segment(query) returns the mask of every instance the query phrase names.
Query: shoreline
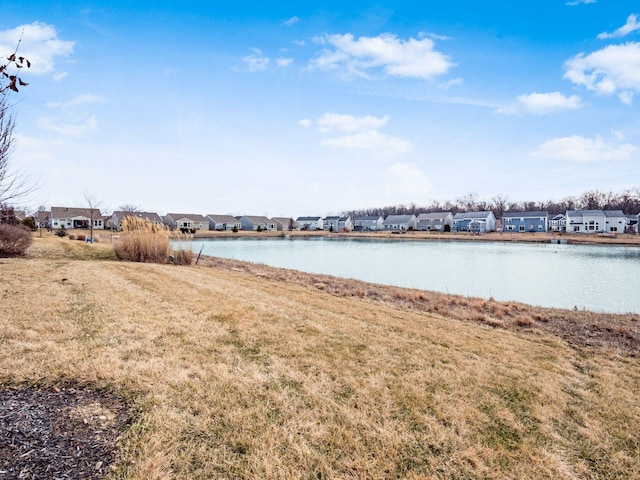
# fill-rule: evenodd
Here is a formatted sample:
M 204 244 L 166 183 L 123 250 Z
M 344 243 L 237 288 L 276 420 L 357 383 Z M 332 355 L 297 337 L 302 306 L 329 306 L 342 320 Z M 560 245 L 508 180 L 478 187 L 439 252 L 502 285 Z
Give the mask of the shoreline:
M 317 237 L 338 238 L 387 239 L 415 241 L 478 241 L 512 243 L 532 243 L 536 244 L 563 243 L 570 245 L 599 245 L 640 247 L 640 235 L 630 234 L 620 234 L 615 237 L 606 237 L 595 234 L 519 233 L 492 232 L 480 235 L 465 233 L 438 233 L 415 231 L 396 233 L 382 231 L 376 232 L 358 232 L 336 233 L 325 231 L 280 231 L 260 232 L 240 231 L 236 232 L 226 231 L 199 231 L 194 234 L 194 239 L 239 238 L 313 238 Z

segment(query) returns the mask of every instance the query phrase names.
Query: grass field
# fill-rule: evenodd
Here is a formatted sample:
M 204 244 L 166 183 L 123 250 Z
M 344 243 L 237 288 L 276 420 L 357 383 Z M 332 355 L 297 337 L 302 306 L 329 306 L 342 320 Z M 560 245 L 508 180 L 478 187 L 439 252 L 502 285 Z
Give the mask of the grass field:
M 513 330 L 488 321 L 472 321 L 479 304 L 469 301 L 464 305 L 470 315 L 449 315 L 446 296 L 433 296 L 440 309 L 426 311 L 383 297 L 333 292 L 329 281 L 311 286 L 232 266 L 182 266 L 115 262 L 110 244 L 90 245 L 52 237 L 35 240 L 28 259 L 0 259 L 0 384 L 11 386 L 85 385 L 113 391 L 129 403 L 133 413 L 131 426 L 123 435 L 111 479 L 300 478 L 563 478 L 640 478 L 640 360 L 633 348 L 617 348 L 606 342 L 581 342 L 550 329 L 534 328 L 535 316 Z M 637 318 L 626 319 L 627 333 L 637 339 Z M 601 331 L 608 329 L 606 317 L 601 317 Z

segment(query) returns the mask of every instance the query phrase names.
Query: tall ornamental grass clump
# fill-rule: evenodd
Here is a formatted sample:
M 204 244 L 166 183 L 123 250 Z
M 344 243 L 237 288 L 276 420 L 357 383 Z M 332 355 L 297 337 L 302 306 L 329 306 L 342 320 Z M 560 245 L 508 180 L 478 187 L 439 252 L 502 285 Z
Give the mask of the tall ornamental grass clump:
M 167 263 L 171 254 L 170 233 L 169 229 L 163 225 L 157 225 L 147 220 L 136 217 L 126 217 L 122 222 L 122 234 L 120 239 L 115 243 L 114 248 L 117 259 L 136 262 L 163 263 Z
M 31 233 L 29 229 L 22 225 L 18 225 L 0 224 L 0 257 L 5 257 L 20 256 L 24 254 L 33 241 Z

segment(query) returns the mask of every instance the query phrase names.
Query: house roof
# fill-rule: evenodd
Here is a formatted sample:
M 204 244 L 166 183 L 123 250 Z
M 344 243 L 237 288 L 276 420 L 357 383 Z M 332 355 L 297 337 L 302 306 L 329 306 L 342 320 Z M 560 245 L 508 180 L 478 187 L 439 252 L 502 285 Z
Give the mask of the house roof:
M 291 222 L 296 223 L 294 219 L 290 217 L 272 217 L 272 221 L 273 220 L 283 225 L 288 227 L 291 223 Z
M 489 217 L 492 213 L 491 211 L 475 211 L 471 212 L 460 212 L 455 215 L 453 219 L 455 220 L 478 219 L 485 219 Z
M 383 224 L 403 224 L 407 223 L 413 218 L 415 218 L 415 215 L 390 215 L 384 220 Z
M 302 217 L 298 217 L 297 220 L 298 222 L 311 221 L 316 222 L 322 219 L 318 216 L 304 216 Z
M 78 217 L 87 218 L 93 213 L 94 217 L 96 216 L 101 216 L 100 210 L 98 209 L 81 208 L 75 207 L 51 207 L 51 217 L 56 219 L 63 218 L 73 218 Z
M 250 221 L 255 224 L 269 224 L 273 223 L 270 219 L 264 216 L 243 216 L 242 218 L 248 219 Z
M 354 217 L 354 221 L 378 221 L 378 220 L 383 217 L 380 215 L 376 216 L 356 216 Z
M 328 216 L 324 218 L 324 221 L 337 221 L 341 218 L 338 216 Z
M 503 218 L 516 218 L 533 217 L 537 218 L 542 217 L 548 217 L 548 211 L 526 211 L 522 212 L 503 212 Z
M 162 219 L 157 213 L 153 212 L 139 212 L 121 211 L 117 211 L 112 214 L 120 221 L 127 217 L 134 217 L 142 219 L 154 223 L 162 223 Z
M 423 213 L 418 215 L 417 218 L 419 220 L 443 220 L 449 215 L 453 216 L 452 212 L 433 212 L 431 213 Z
M 236 224 L 240 223 L 238 219 L 233 216 L 229 215 L 222 215 L 208 214 L 207 217 L 208 218 L 212 221 L 217 224 L 228 223 Z
M 561 220 L 566 218 L 564 214 L 560 213 L 556 215 L 551 219 L 554 220 Z
M 625 217 L 625 214 L 620 210 L 603 210 L 605 217 Z
M 350 216 L 343 216 L 338 219 L 339 222 L 345 222 L 352 219 L 351 218 Z
M 169 213 L 165 216 L 169 217 L 175 221 L 179 220 L 180 219 L 187 219 L 193 221 L 201 222 L 205 222 L 206 221 L 205 217 L 199 214 L 193 214 L 173 213 Z

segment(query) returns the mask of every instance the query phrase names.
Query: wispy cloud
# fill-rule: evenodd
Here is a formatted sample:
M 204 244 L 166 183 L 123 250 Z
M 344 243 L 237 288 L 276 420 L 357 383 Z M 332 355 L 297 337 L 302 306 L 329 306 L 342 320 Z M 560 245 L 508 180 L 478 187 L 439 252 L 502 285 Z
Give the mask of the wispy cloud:
M 564 77 L 575 84 L 584 86 L 589 90 L 601 95 L 611 95 L 617 93 L 621 101 L 629 104 L 634 93 L 640 92 L 640 43 L 630 42 L 622 45 L 611 45 L 587 55 L 582 53 L 570 59 L 565 63 L 566 71 Z
M 578 95 L 566 96 L 557 91 L 552 93 L 535 93 L 518 96 L 515 103 L 498 109 L 497 113 L 508 114 L 530 113 L 537 115 L 541 115 L 553 113 L 564 110 L 568 110 L 580 108 L 583 106 L 582 100 Z
M 377 130 L 387 124 L 389 120 L 388 116 L 379 117 L 371 116 L 356 117 L 351 115 L 332 113 L 326 113 L 316 121 L 320 132 L 330 132 L 335 130 L 343 132 L 351 132 L 369 130 Z
M 78 95 L 70 100 L 54 102 L 47 102 L 45 105 L 50 108 L 66 108 L 81 105 L 100 103 L 104 102 L 106 100 L 102 97 L 91 93 L 84 94 Z
M 599 136 L 592 138 L 587 138 L 573 134 L 573 136 L 558 138 L 547 141 L 540 145 L 533 155 L 539 157 L 559 160 L 576 163 L 589 163 L 604 162 L 626 160 L 632 157 L 639 149 L 631 144 L 625 144 L 607 143 Z
M 388 116 L 379 117 L 371 116 L 356 117 L 351 115 L 332 113 L 326 113 L 314 122 L 318 130 L 324 134 L 335 134 L 331 137 L 323 139 L 322 144 L 329 147 L 354 150 L 362 150 L 367 151 L 375 156 L 391 158 L 404 153 L 411 151 L 412 147 L 410 142 L 378 131 L 390 121 Z M 314 123 L 308 119 L 304 119 L 297 122 L 306 128 Z
M 299 17 L 295 16 L 293 16 L 291 17 L 285 21 L 284 20 L 284 25 L 289 26 L 291 26 L 299 22 Z
M 19 41 L 21 40 L 19 53 L 30 60 L 31 66 L 28 72 L 37 75 L 51 73 L 55 68 L 55 60 L 59 57 L 66 57 L 73 52 L 75 42 L 61 40 L 54 26 L 38 22 L 33 23 L 22 25 L 10 30 L 0 31 L 0 54 L 6 54 L 15 51 Z
M 602 39 L 620 38 L 625 36 L 635 31 L 640 30 L 640 21 L 639 23 L 636 14 L 631 14 L 627 19 L 626 23 L 621 27 L 610 33 L 604 32 L 597 35 L 597 38 Z
M 583 4 L 591 4 L 596 3 L 596 0 L 571 0 L 566 2 L 566 5 L 571 6 L 575 6 Z
M 294 60 L 291 58 L 279 58 L 276 60 L 276 64 L 280 67 L 285 67 L 291 64 Z
M 250 72 L 263 71 L 267 71 L 270 61 L 270 59 L 262 53 L 262 51 L 258 49 L 253 49 L 254 53 L 249 55 L 242 58 Z
M 44 129 L 65 136 L 78 138 L 97 131 L 98 129 L 98 124 L 95 116 L 91 116 L 81 123 L 65 123 L 54 117 L 42 117 L 37 120 L 38 125 Z
M 381 72 L 386 75 L 412 78 L 429 79 L 446 74 L 455 64 L 451 61 L 449 56 L 436 50 L 434 41 L 429 38 L 402 40 L 395 35 L 387 33 L 374 37 L 360 37 L 356 39 L 350 32 L 343 35 L 339 34 L 316 37 L 316 42 L 330 47 L 323 50 L 318 57 L 311 61 L 311 67 L 326 70 L 338 70 L 349 76 L 369 77 L 371 73 Z

